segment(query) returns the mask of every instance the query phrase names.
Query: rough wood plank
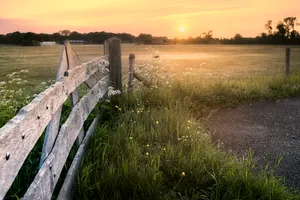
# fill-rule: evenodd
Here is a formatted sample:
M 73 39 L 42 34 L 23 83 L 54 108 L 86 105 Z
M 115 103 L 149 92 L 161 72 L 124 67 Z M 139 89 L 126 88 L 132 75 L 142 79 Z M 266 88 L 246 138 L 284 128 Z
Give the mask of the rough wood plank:
M 62 187 L 60 191 L 57 199 L 60 200 L 71 200 L 73 199 L 74 191 L 74 187 L 76 179 L 77 176 L 81 165 L 85 155 L 91 136 L 93 136 L 95 130 L 98 125 L 99 120 L 99 116 L 97 116 L 93 121 L 88 130 L 85 137 L 78 150 L 75 157 L 74 158 L 67 174 Z
M 122 92 L 122 71 L 121 52 L 121 40 L 115 37 L 108 39 L 109 51 L 109 55 L 110 73 L 110 79 L 115 90 L 118 90 Z
M 128 78 L 128 92 L 130 92 L 131 91 L 133 86 L 134 72 L 135 56 L 135 54 L 130 54 L 129 57 L 129 63 Z
M 52 149 L 56 138 L 58 133 L 60 122 L 62 107 L 62 105 L 53 116 L 50 122 L 47 127 L 43 144 L 42 153 L 39 166 L 41 167 L 45 159 L 49 154 Z M 65 72 L 68 70 L 67 57 L 65 48 L 64 47 L 61 55 L 60 64 L 61 65 L 59 65 L 56 77 L 56 83 L 60 78 L 64 77 Z
M 108 40 L 104 41 L 104 45 L 103 43 L 104 49 L 104 55 L 109 55 L 109 49 Z
M 86 87 L 92 88 L 97 82 L 103 78 L 103 75 L 100 73 L 95 73 L 95 74 L 91 76 L 88 80 L 85 81 L 85 84 L 88 86 Z M 102 60 L 103 59 L 108 61 L 109 57 L 108 52 L 108 44 L 106 40 L 104 43 L 104 56 L 102 56 Z M 109 69 L 109 66 L 107 66 L 107 69 Z
M 85 83 L 88 87 L 90 89 L 96 84 L 104 77 L 102 73 L 100 72 L 96 72 L 96 73 L 92 75 L 89 79 L 85 81 Z
M 53 116 L 65 101 L 70 93 L 74 91 L 78 86 L 86 80 L 93 74 L 99 70 L 104 74 L 108 74 L 107 65 L 108 67 L 108 62 L 101 59 L 97 59 L 85 63 L 73 69 L 67 71 L 66 76 L 40 94 L 29 104 L 20 110 L 19 113 L 0 129 L 0 195 L 0 199 L 3 198 L 13 182 L 19 170 L 30 152 Z
M 55 145 L 53 149 L 45 161 L 42 167 L 39 171 L 31 185 L 23 198 L 25 200 L 39 199 L 42 200 L 51 199 L 51 197 L 63 167 L 66 161 L 73 144 L 75 141 L 80 131 L 80 130 L 88 116 L 98 102 L 103 96 L 107 90 L 109 85 L 109 76 L 106 76 L 90 90 L 88 94 L 82 98 L 80 100 L 75 106 L 72 110 L 70 115 L 67 120 L 61 128 L 57 139 Z
M 136 72 L 134 72 L 134 77 L 141 82 L 146 86 L 150 88 L 152 86 L 151 82 L 150 82 L 142 76 Z
M 79 59 L 75 54 L 72 49 L 70 44 L 68 40 L 66 40 L 64 44 L 65 49 L 66 51 L 67 57 L 68 69 L 72 69 L 81 64 L 80 60 Z M 80 99 L 79 94 L 77 89 L 75 89 L 70 95 L 70 99 L 73 107 L 78 103 L 79 99 Z M 82 127 L 81 131 L 80 129 L 80 134 L 78 135 L 77 142 L 78 147 L 81 143 L 84 137 L 84 128 Z

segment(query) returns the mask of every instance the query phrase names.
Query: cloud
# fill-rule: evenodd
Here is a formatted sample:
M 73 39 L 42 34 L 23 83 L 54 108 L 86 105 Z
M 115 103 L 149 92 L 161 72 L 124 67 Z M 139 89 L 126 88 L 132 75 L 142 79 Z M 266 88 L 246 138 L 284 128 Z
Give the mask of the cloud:
M 228 13 L 235 12 L 235 13 L 243 11 L 249 11 L 254 10 L 252 9 L 256 7 L 256 5 L 246 6 L 248 7 L 243 6 L 231 5 L 223 5 L 209 4 L 207 5 L 202 5 L 192 6 L 188 5 L 183 7 L 180 8 L 182 9 L 178 9 L 179 11 L 167 14 L 168 15 L 162 15 L 153 17 L 153 19 L 184 19 L 182 18 L 187 19 L 192 17 L 196 17 L 206 15 L 215 15 L 215 17 L 217 17 L 221 15 L 227 15 Z

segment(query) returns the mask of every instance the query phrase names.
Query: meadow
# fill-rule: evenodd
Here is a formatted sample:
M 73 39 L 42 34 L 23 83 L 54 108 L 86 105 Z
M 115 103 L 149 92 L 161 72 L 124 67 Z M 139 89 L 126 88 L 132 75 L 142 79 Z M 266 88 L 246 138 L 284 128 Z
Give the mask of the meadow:
M 241 159 L 220 150 L 217 143 L 211 140 L 200 120 L 213 109 L 244 104 L 249 102 L 271 100 L 300 95 L 300 77 L 298 71 L 300 67 L 300 47 L 292 46 L 291 66 L 293 74 L 289 79 L 284 79 L 285 61 L 285 46 L 253 46 L 197 45 L 157 46 L 133 45 L 123 44 L 122 49 L 122 56 L 125 80 L 129 53 L 136 53 L 136 68 L 157 86 L 158 88 L 146 89 L 136 81 L 134 91 L 130 96 L 124 94 L 98 106 L 98 112 L 102 112 L 102 125 L 98 130 L 91 144 L 77 181 L 76 199 L 118 199 L 122 197 L 126 199 L 221 199 L 296 199 L 300 199 L 299 195 L 284 186 L 284 181 L 274 176 L 270 170 L 256 172 L 250 151 L 247 158 Z M 34 98 L 35 94 L 52 84 L 56 73 L 62 46 L 33 47 L 0 46 L 0 120 L 0 128 L 24 105 Z M 22 196 L 26 188 L 36 173 L 42 140 L 37 143 L 35 150 L 29 156 L 6 199 L 14 199 Z M 72 47 L 83 62 L 103 55 L 103 47 L 99 45 L 76 45 Z M 69 112 L 70 103 L 66 103 L 64 111 Z M 153 59 L 155 55 L 159 55 L 159 59 Z
M 284 72 L 285 60 L 285 49 L 289 46 L 240 45 L 166 45 L 143 45 L 123 44 L 122 49 L 123 67 L 125 71 L 128 67 L 128 57 L 130 53 L 136 54 L 136 63 L 141 64 L 151 61 L 154 55 L 160 55 L 160 59 L 167 71 L 175 72 L 178 75 L 187 74 L 198 77 L 211 77 L 255 75 L 276 75 Z M 10 81 L 6 75 L 23 70 L 30 70 L 26 77 L 28 82 L 24 86 L 36 86 L 42 82 L 55 79 L 57 68 L 59 63 L 62 46 L 23 47 L 17 46 L 0 46 L 0 81 Z M 83 62 L 103 55 L 103 45 L 73 45 L 73 48 Z M 291 57 L 291 66 L 292 70 L 298 70 L 300 65 L 300 46 L 291 46 L 292 50 Z

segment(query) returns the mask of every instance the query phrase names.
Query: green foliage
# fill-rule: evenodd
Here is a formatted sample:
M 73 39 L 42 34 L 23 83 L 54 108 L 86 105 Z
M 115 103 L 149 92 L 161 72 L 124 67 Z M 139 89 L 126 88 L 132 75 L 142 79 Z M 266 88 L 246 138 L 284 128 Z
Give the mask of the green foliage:
M 189 81 L 185 80 L 166 83 L 173 76 L 164 74 L 164 77 L 157 78 L 156 74 L 163 74 L 164 68 L 160 67 L 159 61 L 154 61 L 151 66 L 156 72 L 146 71 L 149 79 L 162 89 L 153 88 L 149 91 L 141 88 L 135 88 L 136 93 L 128 97 L 124 95 L 105 103 L 99 104 L 96 112 L 104 113 L 102 120 L 105 124 L 99 130 L 91 144 L 90 149 L 81 173 L 78 179 L 77 198 L 87 199 L 96 197 L 105 199 L 122 197 L 136 199 L 148 198 L 175 199 L 214 199 L 222 197 L 226 199 L 237 198 L 285 199 L 300 198 L 290 193 L 277 178 L 264 172 L 254 173 L 251 155 L 248 160 L 241 161 L 230 155 L 222 152 L 212 144 L 201 123 L 197 122 L 194 118 L 203 117 L 213 109 L 221 107 L 235 106 L 249 102 L 275 99 L 296 96 L 300 94 L 300 77 L 296 73 L 286 80 L 283 76 L 271 77 L 243 77 L 243 79 L 225 78 L 214 78 Z M 41 83 L 37 89 L 17 89 L 22 85 L 26 85 L 27 69 L 6 75 L 7 80 L 0 82 L 0 117 L 0 126 L 4 125 L 23 106 L 37 95 L 33 94 L 44 90 L 52 81 Z M 37 172 L 43 138 L 40 139 L 25 162 L 10 190 L 7 195 L 6 199 L 14 199 L 22 196 L 33 179 Z M 62 122 L 66 119 L 71 109 L 71 105 L 68 101 L 63 109 Z M 62 174 L 66 173 L 71 160 L 70 158 Z M 85 125 L 85 129 L 91 121 L 91 116 Z M 75 155 L 73 150 L 70 155 Z
M 255 101 L 262 101 L 279 99 L 296 96 L 300 94 L 300 76 L 294 73 L 290 78 L 286 79 L 281 75 L 273 77 L 260 76 L 252 77 L 245 77 L 242 79 L 227 78 L 221 79 L 215 79 L 200 81 L 199 82 L 189 81 L 184 82 L 178 81 L 174 83 L 171 89 L 172 94 L 182 102 L 185 107 L 201 116 L 211 111 L 212 109 L 231 106 L 233 107 Z
M 6 75 L 8 81 L 0 81 L 0 128 L 10 119 L 17 114 L 17 113 L 21 108 L 29 103 L 33 98 L 37 96 L 36 92 L 37 93 L 41 92 L 47 88 L 53 81 L 49 80 L 48 82 L 44 82 L 40 83 L 37 87 L 31 88 L 27 86 L 28 83 L 27 78 L 29 70 L 22 70 L 17 72 Z
M 24 46 L 41 46 L 40 42 L 39 41 L 31 40 L 22 40 L 21 45 Z
M 144 44 L 152 44 L 152 42 L 153 38 L 151 34 L 140 34 L 137 39 L 138 39 L 139 43 Z
M 0 44 L 9 44 L 27 46 L 39 46 L 39 43 L 45 41 L 55 41 L 62 44 L 64 40 L 85 40 L 87 43 L 92 44 L 103 44 L 104 41 L 111 37 L 115 36 L 123 40 L 123 41 L 130 42 L 130 43 L 136 40 L 136 37 L 130 34 L 126 33 L 121 33 L 99 32 L 91 32 L 86 34 L 82 34 L 77 32 L 72 32 L 69 30 L 61 30 L 61 31 L 51 34 L 46 34 L 44 33 L 38 34 L 30 32 L 24 33 L 17 32 L 9 33 L 3 36 L 0 35 Z

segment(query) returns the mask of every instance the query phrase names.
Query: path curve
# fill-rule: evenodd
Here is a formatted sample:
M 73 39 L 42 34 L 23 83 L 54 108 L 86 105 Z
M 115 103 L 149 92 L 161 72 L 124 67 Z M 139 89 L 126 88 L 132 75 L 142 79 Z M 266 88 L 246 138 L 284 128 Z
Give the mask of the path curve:
M 280 154 L 283 157 L 279 166 L 274 175 L 285 177 L 287 186 L 300 190 L 300 96 L 299 98 L 280 100 L 273 102 L 254 103 L 249 105 L 243 106 L 236 108 L 228 108 L 220 110 L 211 115 L 205 122 L 205 124 L 215 141 L 220 140 L 223 149 L 226 150 L 231 151 L 239 156 L 245 155 L 245 152 L 251 148 L 254 152 L 254 159 L 258 167 L 264 168 L 268 162 L 270 166 L 274 166 L 274 163 Z

